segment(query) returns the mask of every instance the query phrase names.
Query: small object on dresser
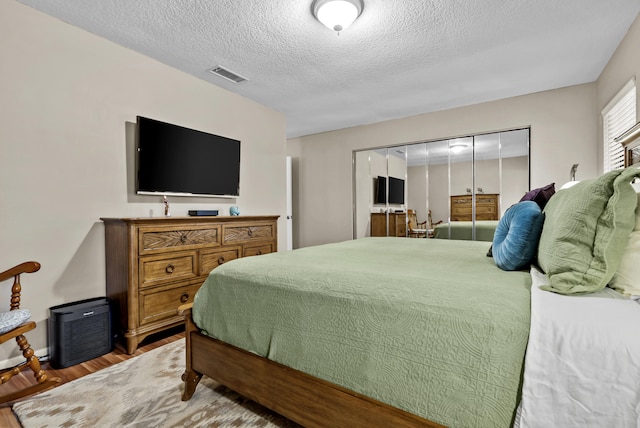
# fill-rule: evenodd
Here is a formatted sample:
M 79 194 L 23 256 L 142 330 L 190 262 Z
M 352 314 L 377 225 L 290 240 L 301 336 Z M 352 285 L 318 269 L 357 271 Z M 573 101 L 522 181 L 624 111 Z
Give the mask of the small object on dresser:
M 169 217 L 171 216 L 169 204 L 167 197 L 166 196 L 163 196 L 164 209 L 164 213 L 165 217 Z
M 219 212 L 218 210 L 189 210 L 188 212 L 189 216 L 217 216 Z
M 231 206 L 229 210 L 229 214 L 232 216 L 238 216 L 240 215 L 240 211 L 238 207 L 236 206 Z

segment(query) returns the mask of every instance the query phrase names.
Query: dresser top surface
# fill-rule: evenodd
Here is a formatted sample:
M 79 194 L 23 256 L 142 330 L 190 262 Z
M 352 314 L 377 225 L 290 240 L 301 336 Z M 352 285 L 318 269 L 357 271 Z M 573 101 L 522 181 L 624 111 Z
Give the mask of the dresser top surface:
M 100 219 L 104 222 L 146 223 L 173 223 L 204 222 L 229 222 L 252 221 L 257 221 L 276 220 L 281 216 L 277 215 L 253 216 L 194 216 L 172 217 L 142 217 L 120 218 L 101 217 Z
M 498 194 L 479 193 L 476 193 L 475 196 L 478 197 L 486 196 L 490 197 L 494 197 L 500 195 Z M 462 197 L 470 197 L 474 195 L 468 194 L 462 194 L 460 195 L 452 195 L 451 197 L 459 198 Z

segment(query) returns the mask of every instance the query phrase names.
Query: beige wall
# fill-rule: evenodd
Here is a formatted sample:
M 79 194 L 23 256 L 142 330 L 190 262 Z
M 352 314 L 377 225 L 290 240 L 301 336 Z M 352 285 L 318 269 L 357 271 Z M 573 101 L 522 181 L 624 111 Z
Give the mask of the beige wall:
M 352 152 L 355 150 L 506 130 L 531 126 L 531 187 L 535 188 L 554 182 L 560 185 L 568 181 L 571 164 L 580 163 L 578 178 L 595 177 L 598 173 L 596 146 L 596 83 L 581 85 L 432 113 L 291 139 L 288 142 L 288 154 L 296 158 L 297 188 L 294 195 L 294 248 L 352 239 Z
M 597 105 L 598 143 L 597 148 L 599 171 L 602 172 L 603 156 L 603 142 L 602 119 L 601 113 L 603 109 L 610 101 L 631 78 L 636 79 L 640 73 L 640 56 L 638 53 L 640 50 L 640 15 L 631 26 L 625 37 L 616 50 L 605 68 L 597 80 Z M 637 104 L 636 111 L 636 120 L 640 120 L 640 94 L 638 94 L 638 86 L 639 82 L 636 80 L 636 100 Z
M 465 107 L 410 117 L 308 136 L 289 140 L 287 150 L 295 159 L 297 181 L 294 190 L 294 248 L 349 239 L 352 235 L 351 151 L 356 150 L 511 129 L 531 125 L 531 188 L 554 182 L 559 185 L 568 180 L 570 167 L 575 163 L 579 164 L 577 179 L 591 178 L 602 173 L 602 124 L 601 111 L 626 82 L 640 74 L 640 18 L 638 16 L 596 82 Z M 332 192 L 318 191 L 319 177 L 324 174 L 323 187 L 336 190 Z M 637 100 L 640 113 L 640 95 Z
M 131 144 L 137 114 L 241 140 L 241 195 L 238 200 L 170 197 L 173 216 L 185 215 L 189 209 L 219 209 L 228 214 L 228 206 L 239 205 L 242 214 L 280 214 L 279 241 L 282 249 L 286 242 L 285 211 L 285 172 L 286 138 L 285 119 L 282 114 L 59 21 L 12 0 L 5 0 L 0 3 L 0 207 L 0 238 L 1 271 L 27 259 L 42 262 L 42 271 L 23 278 L 24 300 L 40 327 L 29 335 L 36 349 L 46 346 L 46 322 L 49 306 L 105 295 L 104 234 L 100 217 L 160 216 L 163 212 L 160 197 L 133 195 L 132 159 Z M 1 349 L 0 359 L 15 355 L 14 345 Z

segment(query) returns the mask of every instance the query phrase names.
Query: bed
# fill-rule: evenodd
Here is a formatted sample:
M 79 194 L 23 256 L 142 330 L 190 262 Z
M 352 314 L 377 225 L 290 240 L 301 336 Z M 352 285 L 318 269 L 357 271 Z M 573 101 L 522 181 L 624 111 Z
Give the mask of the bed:
M 513 419 L 528 332 L 530 275 L 526 272 L 504 272 L 486 257 L 486 243 L 472 241 L 414 240 L 392 237 L 373 237 L 250 258 L 243 263 L 228 263 L 215 270 L 202 287 L 194 302 L 193 320 L 208 336 L 357 393 L 436 422 L 464 426 L 477 419 L 485 426 L 509 426 Z M 455 387 L 442 387 L 453 380 Z M 425 343 L 440 344 L 425 349 Z M 462 262 L 468 269 L 456 269 Z
M 562 371 L 555 364 L 565 359 L 587 360 L 562 347 L 584 337 L 577 349 L 593 351 L 592 328 L 578 320 L 565 333 L 567 302 L 586 302 L 590 298 L 574 296 L 588 294 L 595 302 L 628 256 L 637 261 L 638 253 L 631 255 L 625 246 L 639 225 L 634 211 L 639 201 L 627 178 L 640 175 L 640 171 L 631 171 L 621 180 L 626 186 L 611 185 L 619 173 L 606 177 L 607 184 L 586 182 L 554 195 L 545 211 L 545 224 L 539 239 L 517 239 L 518 243 L 536 244 L 540 271 L 527 269 L 504 271 L 486 253 L 486 242 L 457 240 L 410 240 L 392 237 L 368 238 L 237 260 L 214 269 L 197 294 L 192 309 L 186 308 L 187 338 L 184 400 L 191 398 L 202 375 L 209 376 L 242 394 L 304 426 L 375 426 L 536 427 L 550 421 L 563 422 L 551 426 L 612 426 L 635 426 L 640 418 L 640 387 L 633 385 L 640 372 L 632 357 L 640 351 L 633 334 L 622 335 L 607 370 L 624 363 L 625 383 L 609 382 L 607 403 L 624 403 L 615 407 L 616 419 L 609 419 L 607 410 L 584 416 L 584 406 L 598 406 L 591 382 L 581 389 L 575 378 L 554 380 Z M 566 252 L 583 245 L 557 236 L 573 229 L 562 221 L 574 220 L 563 211 L 577 212 L 572 203 L 584 204 L 585 197 L 594 199 L 594 211 L 584 210 L 587 218 L 579 218 L 580 241 L 591 241 L 593 258 L 620 253 L 617 261 L 590 260 L 589 275 L 562 266 L 563 259 L 578 267 L 581 261 Z M 604 314 L 629 313 L 629 317 L 615 322 L 634 326 L 640 307 L 622 288 L 622 294 L 607 288 L 626 309 L 614 308 Z M 582 414 L 581 424 L 567 424 L 555 414 Z M 612 240 L 602 236 L 603 218 L 613 219 Z M 540 391 L 546 391 L 552 386 L 554 400 L 540 400 Z M 549 365 L 549 345 L 560 358 Z M 584 369 L 595 371 L 602 365 L 592 360 Z M 602 267 L 608 274 L 601 276 L 593 270 Z M 550 413 L 538 419 L 541 408 Z M 593 251 L 594 242 L 605 251 Z M 603 346 L 603 356 L 613 354 Z M 607 191 L 593 191 L 592 184 Z M 549 324 L 556 329 L 550 336 Z M 587 393 L 575 394 L 576 388 Z M 544 339 L 556 341 L 551 346 Z
M 472 240 L 472 230 L 475 224 L 476 235 L 475 240 L 492 242 L 494 233 L 499 221 L 495 220 L 485 220 L 483 221 L 453 221 L 449 223 L 443 223 L 436 226 L 435 225 L 433 237 L 439 239 L 468 240 Z

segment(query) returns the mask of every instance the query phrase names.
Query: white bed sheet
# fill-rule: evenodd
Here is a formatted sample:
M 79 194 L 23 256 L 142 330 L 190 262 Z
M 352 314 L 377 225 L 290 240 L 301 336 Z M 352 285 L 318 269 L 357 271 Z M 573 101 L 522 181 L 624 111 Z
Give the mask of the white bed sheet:
M 532 269 L 531 322 L 529 342 L 525 358 L 525 367 L 519 424 L 521 428 L 578 427 L 640 427 L 640 304 L 608 288 L 600 292 L 581 296 L 565 296 L 540 290 L 539 286 L 547 282 L 546 276 L 534 268 Z

